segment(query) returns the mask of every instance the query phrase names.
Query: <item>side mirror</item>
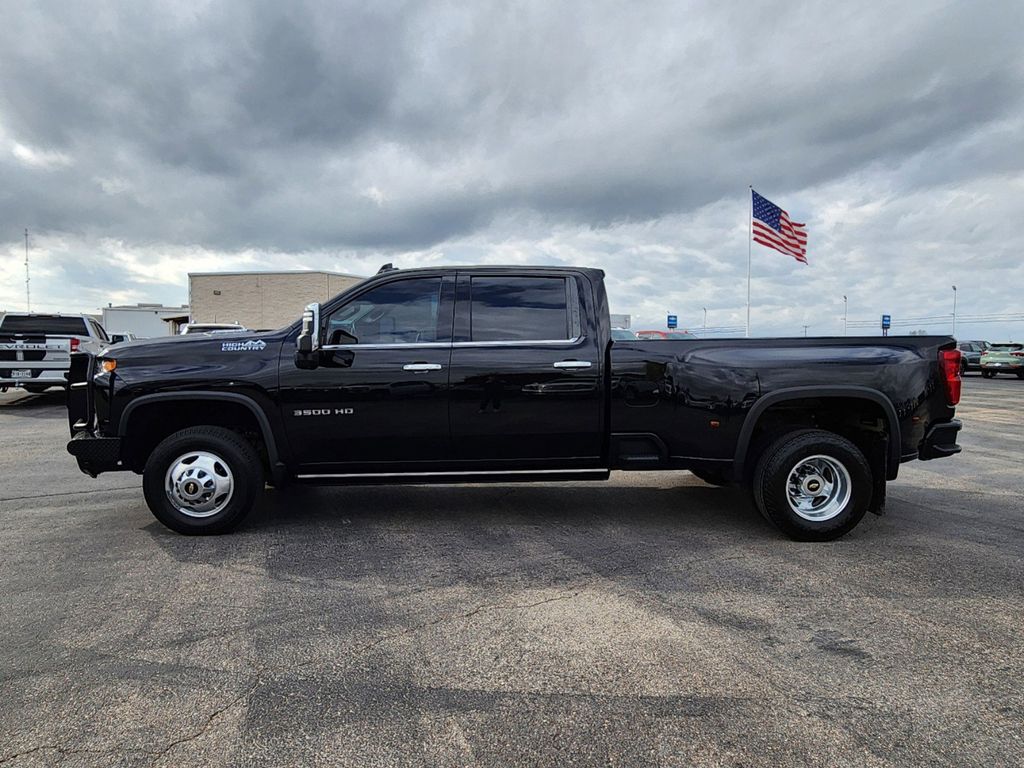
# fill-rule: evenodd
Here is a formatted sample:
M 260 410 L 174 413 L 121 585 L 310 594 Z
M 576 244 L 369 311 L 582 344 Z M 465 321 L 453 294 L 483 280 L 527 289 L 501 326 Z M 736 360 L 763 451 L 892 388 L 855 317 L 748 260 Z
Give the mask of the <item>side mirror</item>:
M 320 345 L 319 337 L 320 327 L 320 303 L 310 303 L 305 309 L 302 316 L 302 324 L 300 333 L 296 341 L 297 352 L 301 354 L 310 354 L 318 349 Z

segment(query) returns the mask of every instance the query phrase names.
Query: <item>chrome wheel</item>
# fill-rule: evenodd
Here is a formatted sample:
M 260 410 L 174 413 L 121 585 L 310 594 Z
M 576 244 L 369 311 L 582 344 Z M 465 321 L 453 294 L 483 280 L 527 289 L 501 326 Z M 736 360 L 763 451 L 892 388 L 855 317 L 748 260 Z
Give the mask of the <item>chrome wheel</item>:
M 815 455 L 803 459 L 792 468 L 787 479 L 787 495 L 790 508 L 801 518 L 815 522 L 826 521 L 839 515 L 849 504 L 852 494 L 852 482 L 849 473 L 843 464 L 831 457 L 824 455 Z
M 165 488 L 167 496 L 173 506 L 184 515 L 197 518 L 210 517 L 222 511 L 230 502 L 234 489 L 234 481 L 232 473 L 226 462 L 215 454 L 205 451 L 192 451 L 180 456 L 171 463 L 165 477 Z

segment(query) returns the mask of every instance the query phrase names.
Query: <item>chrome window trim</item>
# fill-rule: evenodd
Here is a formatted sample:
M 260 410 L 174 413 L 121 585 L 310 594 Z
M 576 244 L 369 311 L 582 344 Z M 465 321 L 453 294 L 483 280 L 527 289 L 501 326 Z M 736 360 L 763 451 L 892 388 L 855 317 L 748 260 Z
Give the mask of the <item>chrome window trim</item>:
M 570 339 L 518 340 L 484 341 L 472 341 L 454 342 L 453 347 L 499 347 L 532 345 L 563 345 L 565 346 L 578 344 L 584 340 L 584 335 Z
M 338 350 L 377 349 L 436 349 L 456 347 L 462 348 L 471 347 L 501 347 L 531 345 L 577 345 L 586 338 L 581 336 L 572 339 L 540 340 L 441 342 L 410 342 L 386 344 L 381 343 L 363 344 L 323 345 L 320 349 L 326 351 Z
M 322 350 L 329 351 L 333 350 L 362 349 L 438 349 L 451 347 L 451 342 L 397 342 L 395 343 L 381 343 L 326 345 L 319 348 Z

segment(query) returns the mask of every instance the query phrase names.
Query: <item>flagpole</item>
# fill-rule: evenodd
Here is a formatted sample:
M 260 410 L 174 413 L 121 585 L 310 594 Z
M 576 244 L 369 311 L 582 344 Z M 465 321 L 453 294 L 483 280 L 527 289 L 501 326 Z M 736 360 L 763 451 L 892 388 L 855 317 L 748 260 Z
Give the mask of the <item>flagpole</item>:
M 748 186 L 750 206 L 748 213 L 748 259 L 747 282 L 747 296 L 746 319 L 746 326 L 745 335 L 748 339 L 750 335 L 751 292 L 751 255 L 753 203 L 752 200 L 752 185 Z

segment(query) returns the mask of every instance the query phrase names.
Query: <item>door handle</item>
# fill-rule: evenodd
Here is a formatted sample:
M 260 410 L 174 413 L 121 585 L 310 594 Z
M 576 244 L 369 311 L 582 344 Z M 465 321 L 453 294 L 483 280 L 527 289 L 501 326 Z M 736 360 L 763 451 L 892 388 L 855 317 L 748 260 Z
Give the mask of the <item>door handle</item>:
M 553 367 L 559 369 L 587 369 L 592 367 L 592 363 L 588 361 L 568 360 L 553 363 Z
M 442 365 L 429 363 L 410 363 L 403 366 L 403 370 L 417 372 L 436 371 L 442 369 Z

